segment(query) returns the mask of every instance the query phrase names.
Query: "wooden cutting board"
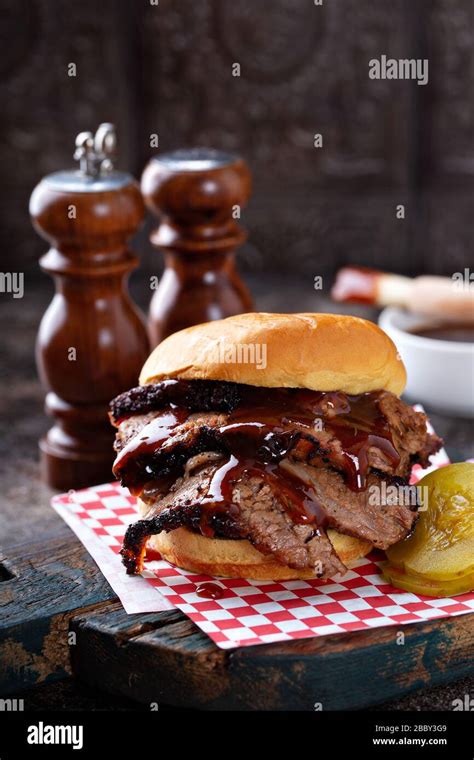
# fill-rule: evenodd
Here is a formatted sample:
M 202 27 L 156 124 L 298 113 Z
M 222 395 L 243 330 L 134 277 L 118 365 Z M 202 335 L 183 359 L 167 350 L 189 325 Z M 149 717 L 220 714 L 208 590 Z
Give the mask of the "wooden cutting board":
M 404 626 L 405 643 L 400 645 L 395 626 L 276 644 L 221 650 L 179 610 L 149 614 L 127 615 L 100 571 L 81 544 L 67 532 L 62 531 L 46 543 L 18 546 L 0 559 L 0 694 L 14 694 L 35 684 L 73 676 L 100 690 L 126 696 L 142 703 L 204 709 L 298 710 L 362 708 L 396 698 L 423 687 L 445 683 L 474 673 L 474 614 Z

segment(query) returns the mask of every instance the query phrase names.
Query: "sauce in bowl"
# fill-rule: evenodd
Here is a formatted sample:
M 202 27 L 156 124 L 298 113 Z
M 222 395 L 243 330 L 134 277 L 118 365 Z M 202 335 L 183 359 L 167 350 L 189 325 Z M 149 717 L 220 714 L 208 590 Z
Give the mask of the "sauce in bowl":
M 408 330 L 409 333 L 420 337 L 453 342 L 474 343 L 474 324 L 464 323 L 446 323 L 416 327 Z

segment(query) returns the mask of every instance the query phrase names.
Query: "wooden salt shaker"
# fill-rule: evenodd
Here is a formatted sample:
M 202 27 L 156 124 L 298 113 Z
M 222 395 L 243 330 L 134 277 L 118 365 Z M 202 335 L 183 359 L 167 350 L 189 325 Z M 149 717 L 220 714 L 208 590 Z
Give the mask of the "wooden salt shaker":
M 36 229 L 52 246 L 40 261 L 41 267 L 54 278 L 56 293 L 42 320 L 37 340 L 37 365 L 42 382 L 48 391 L 44 406 L 56 422 L 40 442 L 42 474 L 44 480 L 53 487 L 61 489 L 79 488 L 112 479 L 113 441 L 114 434 L 108 419 L 108 403 L 115 395 L 137 384 L 138 374 L 148 354 L 149 346 L 143 317 L 131 301 L 126 286 L 126 278 L 138 262 L 127 246 L 127 242 L 141 224 L 144 214 L 144 206 L 138 185 L 129 174 L 113 171 L 111 157 L 115 149 L 116 138 L 113 124 L 101 124 L 94 137 L 89 131 L 77 136 L 75 158 L 80 161 L 80 170 L 59 172 L 46 176 L 35 189 L 30 199 L 30 214 Z
M 161 217 L 160 226 L 151 234 L 151 242 L 165 254 L 165 269 L 158 287 L 152 298 L 149 314 L 149 330 L 153 347 L 171 333 L 197 323 L 218 319 L 253 310 L 253 302 L 235 267 L 235 249 L 246 240 L 246 234 L 236 221 L 250 196 L 251 178 L 247 164 L 239 156 L 209 149 L 199 148 L 175 151 L 152 158 L 143 172 L 141 184 L 143 196 L 150 210 Z

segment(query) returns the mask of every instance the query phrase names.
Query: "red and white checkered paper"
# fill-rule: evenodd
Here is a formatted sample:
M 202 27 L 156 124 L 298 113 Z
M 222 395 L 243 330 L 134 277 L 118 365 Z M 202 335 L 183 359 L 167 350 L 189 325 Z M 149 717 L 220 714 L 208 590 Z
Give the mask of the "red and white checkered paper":
M 299 580 L 280 582 L 217 578 L 195 574 L 178 568 L 163 560 L 147 561 L 141 577 L 128 577 L 121 563 L 119 552 L 126 527 L 138 517 L 135 499 L 116 482 L 53 497 L 52 506 L 67 522 L 90 552 L 129 613 L 157 611 L 177 606 L 220 647 L 225 649 L 240 646 L 291 640 L 378 627 L 404 624 L 474 612 L 474 592 L 451 598 L 430 598 L 398 590 L 385 582 L 380 573 L 376 554 L 358 561 L 343 578 L 337 581 Z M 197 585 L 210 580 L 217 582 L 224 590 L 222 597 L 215 600 L 202 598 L 196 594 Z M 449 463 L 446 453 L 442 450 L 432 460 L 432 470 Z M 415 483 L 428 471 L 416 466 L 411 477 Z

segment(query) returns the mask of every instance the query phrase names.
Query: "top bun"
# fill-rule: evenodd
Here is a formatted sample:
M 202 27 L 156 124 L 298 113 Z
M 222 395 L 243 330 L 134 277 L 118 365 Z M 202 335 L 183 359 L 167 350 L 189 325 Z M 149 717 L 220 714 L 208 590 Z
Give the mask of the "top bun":
M 385 389 L 400 396 L 406 384 L 406 371 L 393 342 L 376 324 L 356 317 L 332 314 L 290 314 L 248 313 L 190 327 L 171 335 L 158 345 L 145 363 L 140 376 L 141 385 L 170 378 L 191 380 L 196 379 L 227 381 L 263 387 L 291 387 L 322 391 L 338 390 L 350 394 L 356 394 Z

